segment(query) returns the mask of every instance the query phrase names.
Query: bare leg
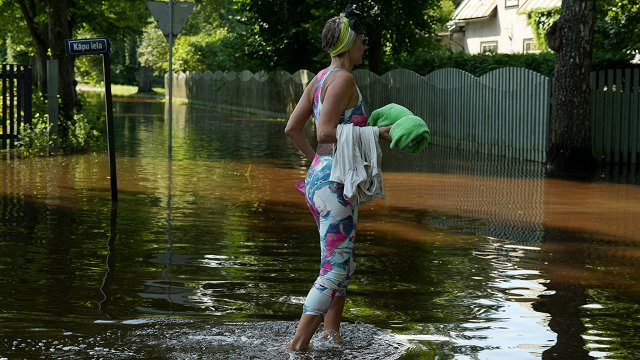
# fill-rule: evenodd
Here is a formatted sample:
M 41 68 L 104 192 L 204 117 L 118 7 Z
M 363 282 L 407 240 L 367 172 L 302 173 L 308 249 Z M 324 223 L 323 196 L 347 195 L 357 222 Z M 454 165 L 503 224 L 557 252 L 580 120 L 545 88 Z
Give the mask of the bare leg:
M 327 313 L 324 318 L 324 331 L 322 336 L 326 339 L 330 339 L 337 343 L 340 342 L 340 327 L 342 315 L 345 304 L 346 296 L 336 296 L 333 300 L 329 309 Z
M 322 321 L 322 316 L 316 315 L 303 314 L 300 319 L 296 332 L 293 338 L 290 342 L 288 346 L 290 350 L 297 351 L 305 351 L 309 349 L 309 344 L 311 339 L 318 327 Z

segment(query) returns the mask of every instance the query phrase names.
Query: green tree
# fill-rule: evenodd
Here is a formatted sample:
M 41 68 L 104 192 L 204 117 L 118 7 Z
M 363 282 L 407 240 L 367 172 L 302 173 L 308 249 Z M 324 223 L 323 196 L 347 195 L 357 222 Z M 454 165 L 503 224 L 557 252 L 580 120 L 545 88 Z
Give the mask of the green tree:
M 246 35 L 248 26 L 244 24 L 235 16 L 234 8 L 227 2 L 220 0 L 198 0 L 194 10 L 174 43 L 173 60 L 173 71 L 179 71 L 232 70 L 247 69 L 255 71 L 261 70 L 248 50 L 251 42 Z M 140 41 L 138 56 L 140 64 L 152 68 L 155 75 L 161 76 L 168 71 L 168 45 L 155 21 L 146 27 Z
M 640 3 L 636 0 L 598 0 L 596 3 L 596 17 L 594 41 L 594 49 L 610 52 L 615 52 L 640 50 Z
M 29 33 L 30 43 L 23 42 L 19 45 L 24 47 L 24 51 L 33 59 L 34 71 L 37 85 L 43 94 L 46 93 L 46 67 L 47 59 L 57 59 L 60 87 L 61 139 L 65 142 L 70 127 L 74 120 L 74 108 L 79 104 L 75 90 L 74 58 L 65 53 L 65 40 L 72 38 L 81 30 L 116 38 L 142 29 L 141 23 L 148 19 L 145 0 L 114 0 L 99 2 L 88 0 L 20 0 L 16 2 L 11 0 L 0 0 L 0 7 L 5 19 L 21 19 L 14 28 L 6 28 L 5 38 L 25 40 L 19 37 L 21 33 Z M 19 47 L 17 43 L 12 45 Z
M 317 39 L 312 38 L 308 24 L 312 23 L 316 18 L 312 12 L 313 6 L 313 1 L 285 0 L 239 0 L 234 2 L 233 9 L 237 14 L 236 21 L 245 28 L 245 47 L 238 50 L 241 55 L 254 58 L 263 69 L 284 69 L 292 72 L 304 68 L 308 68 L 307 61 L 313 57 L 318 50 Z
M 0 49 L 0 57 L 3 62 L 9 63 L 24 64 L 28 63 L 30 46 L 30 36 L 27 28 L 21 16 L 16 16 L 20 14 L 20 9 L 18 3 L 13 1 L 0 0 L 0 18 L 2 19 L 4 36 L 0 36 L 0 40 L 3 46 Z
M 595 4 L 595 18 L 593 42 L 593 48 L 595 52 L 612 54 L 640 50 L 640 3 L 634 0 L 597 0 Z M 536 36 L 536 40 L 541 48 L 545 48 L 546 42 L 544 36 L 551 25 L 557 20 L 560 15 L 560 7 L 557 8 L 534 10 L 528 13 L 529 23 L 532 27 Z
M 379 74 L 388 69 L 388 65 L 400 59 L 405 58 L 423 50 L 433 50 L 437 45 L 437 39 L 436 34 L 448 19 L 442 17 L 440 10 L 441 4 L 439 0 L 418 1 L 406 0 L 370 0 L 363 3 L 364 13 L 364 19 L 370 40 L 369 66 L 370 70 Z
M 551 113 L 548 169 L 550 175 L 574 175 L 589 174 L 595 170 L 596 161 L 592 154 L 591 133 L 591 120 L 589 108 L 590 97 L 589 78 L 594 57 L 601 58 L 603 53 L 608 60 L 598 60 L 605 66 L 628 65 L 632 56 L 631 51 L 640 49 L 640 16 L 638 11 L 640 7 L 637 1 L 623 0 L 563 0 L 561 9 L 553 9 L 549 11 L 529 14 L 531 23 L 537 26 L 539 32 L 546 29 L 550 22 L 545 20 L 560 17 L 548 28 L 546 40 L 549 48 L 556 52 L 556 62 L 554 74 L 553 90 L 554 100 Z
M 156 76 L 162 76 L 168 69 L 168 45 L 166 40 L 157 24 L 155 22 L 149 24 L 145 27 L 139 43 L 138 52 L 138 59 L 141 65 L 152 68 Z
M 328 57 L 320 49 L 320 35 L 325 22 L 331 17 L 337 15 L 345 6 L 345 2 L 333 0 L 309 0 L 302 2 L 298 0 L 239 0 L 233 3 L 238 15 L 238 21 L 247 26 L 247 35 L 248 53 L 260 61 L 264 68 L 294 71 L 302 68 L 314 69 L 326 63 Z M 367 32 L 369 43 L 367 62 L 370 70 L 380 73 L 394 60 L 413 53 L 418 49 L 435 45 L 435 32 L 442 27 L 444 19 L 440 16 L 440 0 L 411 1 L 407 0 L 365 0 L 358 3 L 363 15 L 361 20 Z
M 184 71 L 211 70 L 209 71 L 220 70 L 224 71 L 248 69 L 254 71 L 263 70 L 259 66 L 253 55 L 249 50 L 253 41 L 247 35 L 249 26 L 240 21 L 233 6 L 227 2 L 219 0 L 200 1 L 197 6 L 177 41 L 174 54 L 174 61 L 175 69 Z

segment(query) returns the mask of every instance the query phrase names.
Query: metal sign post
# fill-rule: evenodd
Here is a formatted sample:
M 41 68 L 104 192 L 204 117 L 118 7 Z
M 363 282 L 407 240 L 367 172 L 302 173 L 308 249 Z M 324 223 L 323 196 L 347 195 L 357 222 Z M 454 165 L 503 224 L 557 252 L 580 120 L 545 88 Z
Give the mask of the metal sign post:
M 172 149 L 172 82 L 173 78 L 172 61 L 174 40 L 185 23 L 195 6 L 195 3 L 187 2 L 175 2 L 171 0 L 167 2 L 159 1 L 148 1 L 147 6 L 167 39 L 169 47 L 169 63 L 168 86 L 168 125 L 169 139 L 168 144 L 169 159 L 171 159 Z
M 111 199 L 114 203 L 118 201 L 115 149 L 112 102 L 111 83 L 110 58 L 109 56 L 110 48 L 110 41 L 106 38 L 93 38 L 89 39 L 74 39 L 66 40 L 66 50 L 68 55 L 86 55 L 101 54 L 103 58 L 103 67 L 105 88 L 106 110 L 107 131 L 108 143 L 108 152 L 110 167 Z

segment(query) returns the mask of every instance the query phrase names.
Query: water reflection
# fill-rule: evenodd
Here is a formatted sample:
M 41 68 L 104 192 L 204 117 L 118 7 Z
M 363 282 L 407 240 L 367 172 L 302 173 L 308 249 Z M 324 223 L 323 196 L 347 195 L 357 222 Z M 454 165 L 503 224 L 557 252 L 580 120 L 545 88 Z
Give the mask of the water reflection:
M 307 163 L 283 136 L 284 122 L 244 113 L 227 115 L 202 107 L 174 105 L 173 147 L 169 156 L 163 103 L 118 102 L 116 120 L 120 198 L 117 209 L 110 207 L 107 154 L 37 159 L 2 158 L 0 186 L 0 299 L 3 303 L 0 356 L 31 357 L 45 354 L 63 359 L 74 355 L 111 358 L 145 353 L 162 357 L 205 357 L 214 349 L 221 357 L 239 353 L 257 358 L 289 357 L 281 348 L 291 334 L 317 264 L 317 233 L 302 196 L 294 190 L 293 183 L 304 176 Z M 631 358 L 640 348 L 634 329 L 640 324 L 638 302 L 640 296 L 639 187 L 599 177 L 587 183 L 545 178 L 542 165 L 452 151 L 432 145 L 426 153 L 415 156 L 385 149 L 383 170 L 386 198 L 361 208 L 358 241 L 358 268 L 345 314 L 346 328 L 354 331 L 347 346 L 327 352 L 338 358 L 358 353 L 424 357 L 481 358 Z M 327 344 L 315 344 L 322 350 L 312 354 L 320 359 Z M 175 344 L 172 351 L 158 344 Z
M 587 330 L 581 317 L 581 307 L 587 303 L 585 288 L 580 282 L 567 282 L 571 275 L 563 271 L 568 270 L 585 268 L 586 262 L 583 254 L 577 253 L 573 250 L 571 255 L 560 252 L 550 252 L 549 264 L 546 268 L 546 273 L 549 280 L 546 286 L 553 294 L 541 296 L 539 301 L 534 304 L 534 309 L 550 314 L 549 328 L 558 334 L 556 343 L 543 353 L 543 359 L 554 359 L 572 357 L 583 359 L 591 359 L 585 346 L 585 341 L 581 335 Z M 562 241 L 562 238 L 556 238 L 552 241 Z
M 114 317 L 109 313 L 108 306 L 112 299 L 111 288 L 111 283 L 112 285 L 115 269 L 115 243 L 117 236 L 117 204 L 112 204 L 111 209 L 110 216 L 109 237 L 107 243 L 106 271 L 99 291 L 103 294 L 103 300 L 99 302 L 98 307 L 100 312 L 109 316 L 110 319 Z

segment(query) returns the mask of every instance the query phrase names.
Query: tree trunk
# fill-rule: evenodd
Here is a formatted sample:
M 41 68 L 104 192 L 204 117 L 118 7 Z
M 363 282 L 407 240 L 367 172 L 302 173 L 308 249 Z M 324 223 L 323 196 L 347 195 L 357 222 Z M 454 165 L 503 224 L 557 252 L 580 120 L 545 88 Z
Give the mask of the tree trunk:
M 46 68 L 47 58 L 47 48 L 43 43 L 41 47 L 40 44 L 36 44 L 36 53 L 33 59 L 33 75 L 37 86 L 41 93 L 41 94 L 46 95 L 47 93 L 47 72 Z
M 548 175 L 553 176 L 588 176 L 596 170 L 596 163 L 592 150 L 592 144 L 590 110 L 590 79 L 592 52 L 592 44 L 595 16 L 595 0 L 563 0 L 560 17 L 547 34 L 549 42 L 556 52 L 556 62 L 553 86 L 553 99 L 550 126 L 550 138 L 548 152 Z
M 38 21 L 38 12 L 36 2 L 27 2 L 24 0 L 19 0 L 18 2 L 30 34 L 33 41 L 36 53 L 33 62 L 33 70 L 34 78 L 38 88 L 43 95 L 47 93 L 46 77 L 47 45 L 47 40 L 45 35 L 47 30 L 43 23 Z
M 368 70 L 376 74 L 381 75 L 383 58 L 382 49 L 382 44 L 381 40 L 380 35 L 376 34 L 372 34 L 369 42 L 368 57 Z
M 138 84 L 138 93 L 152 93 L 152 80 L 153 76 L 151 67 L 145 66 L 141 66 L 139 71 Z
M 72 20 L 68 18 L 69 10 L 69 0 L 48 0 L 49 14 L 49 47 L 51 50 L 51 57 L 58 60 L 59 67 L 60 99 L 60 112 L 63 122 L 61 122 L 60 137 L 63 142 L 67 140 L 69 127 L 73 120 L 74 108 L 79 105 L 75 87 L 76 85 L 74 73 L 74 61 L 72 57 L 66 54 L 65 40 L 71 38 L 72 32 Z

